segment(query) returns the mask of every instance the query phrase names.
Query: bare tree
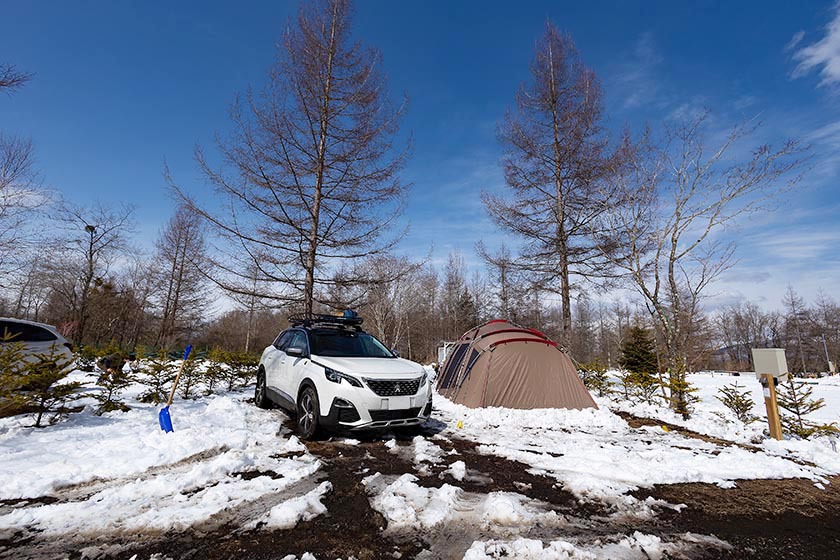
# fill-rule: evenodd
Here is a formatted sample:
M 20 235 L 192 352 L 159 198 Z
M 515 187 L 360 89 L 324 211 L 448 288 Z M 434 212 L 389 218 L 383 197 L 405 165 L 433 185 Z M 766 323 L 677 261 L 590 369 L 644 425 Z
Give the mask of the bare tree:
M 71 275 L 76 279 L 67 295 L 72 316 L 71 334 L 79 344 L 86 342 L 86 328 L 91 312 L 90 300 L 94 287 L 107 287 L 109 272 L 116 259 L 127 249 L 126 235 L 132 226 L 130 219 L 134 208 L 126 205 L 113 209 L 98 203 L 89 207 L 80 206 L 64 203 L 60 209 L 58 219 L 65 233 L 65 237 L 58 241 L 68 259 L 56 261 L 56 266 L 67 265 L 68 269 L 60 269 L 57 273 Z
M 621 240 L 616 251 L 609 255 L 610 260 L 627 274 L 631 284 L 642 296 L 664 343 L 670 387 L 669 403 L 676 412 L 688 415 L 686 371 L 692 333 L 699 318 L 701 299 L 712 282 L 733 263 L 734 244 L 720 242 L 714 234 L 745 214 L 760 210 L 768 197 L 790 186 L 800 178 L 796 173 L 802 164 L 803 147 L 791 140 L 776 148 L 766 145 L 758 146 L 745 161 L 737 161 L 734 148 L 750 136 L 757 126 L 748 123 L 733 127 L 719 146 L 709 149 L 704 136 L 707 115 L 703 114 L 677 126 L 666 126 L 662 142 L 643 141 L 616 180 L 624 191 L 623 202 L 604 218 L 605 228 Z
M 32 219 L 37 209 L 45 202 L 45 196 L 40 187 L 40 182 L 34 168 L 34 154 L 31 141 L 7 136 L 0 133 L 0 275 L 8 273 L 18 268 L 33 240 Z
M 782 302 L 785 307 L 787 312 L 786 321 L 787 330 L 792 331 L 792 335 L 795 339 L 796 343 L 794 350 L 794 355 L 790 357 L 795 364 L 794 368 L 801 366 L 801 372 L 804 373 L 808 371 L 806 363 L 806 357 L 807 353 L 803 344 L 803 323 L 808 323 L 807 308 L 802 297 L 798 295 L 792 286 L 788 285 Z M 787 339 L 791 339 L 790 333 Z
M 399 238 L 385 239 L 385 235 L 403 209 L 404 187 L 397 177 L 408 151 L 396 147 L 396 134 L 406 104 L 395 108 L 388 102 L 380 52 L 352 40 L 349 2 L 345 0 L 321 0 L 302 4 L 296 23 L 285 32 L 275 66 L 270 70 L 268 88 L 260 95 L 248 94 L 244 100 L 237 100 L 231 111 L 234 132 L 230 138 L 216 142 L 224 163 L 222 169 L 214 169 L 199 148 L 196 160 L 211 185 L 227 200 L 225 214 L 212 212 L 176 186 L 176 192 L 221 235 L 221 256 L 214 259 L 217 284 L 234 293 L 250 295 L 255 289 L 251 269 L 258 271 L 257 286 L 280 286 L 255 294 L 280 301 L 301 302 L 308 312 L 319 298 L 318 290 L 331 285 L 334 270 L 340 262 L 385 253 Z
M 205 262 L 205 253 L 203 225 L 199 216 L 194 213 L 186 205 L 180 205 L 161 233 L 156 245 L 156 267 L 159 279 L 158 305 L 160 310 L 160 321 L 156 338 L 156 346 L 170 347 L 186 325 L 193 327 L 207 305 L 207 293 L 206 277 L 201 269 Z
M 36 209 L 44 203 L 45 196 L 40 187 L 40 182 L 34 168 L 34 151 L 30 140 L 4 135 L 0 130 L 0 277 L 22 267 L 33 237 L 32 219 Z M 12 93 L 28 81 L 32 76 L 18 70 L 14 66 L 0 63 L 0 92 Z
M 476 246 L 476 250 L 486 266 L 490 275 L 490 280 L 495 287 L 494 294 L 495 304 L 493 311 L 501 318 L 516 322 L 521 320 L 520 316 L 522 312 L 524 293 L 524 282 L 522 278 L 522 271 L 506 245 L 502 244 L 497 251 L 492 253 L 484 246 L 483 242 L 479 242 Z
M 505 150 L 503 162 L 506 181 L 513 194 L 513 200 L 483 193 L 485 207 L 496 224 L 525 240 L 521 263 L 542 290 L 560 294 L 562 306 L 561 339 L 567 345 L 571 336 L 571 296 L 574 278 L 600 278 L 609 273 L 598 240 L 606 239 L 604 235 L 593 236 L 598 216 L 614 203 L 607 179 L 620 151 L 610 154 L 607 137 L 600 125 L 603 110 L 601 86 L 594 72 L 584 65 L 571 38 L 547 21 L 545 32 L 537 44 L 535 57 L 531 65 L 532 81 L 528 87 L 523 85 L 516 95 L 516 111 L 507 114 L 499 130 L 499 138 Z
M 5 92 L 9 94 L 13 93 L 31 79 L 31 75 L 21 71 L 12 65 L 0 63 L 0 92 Z
M 729 359 L 728 367 L 741 371 L 749 370 L 751 363 L 750 349 L 772 345 L 770 337 L 770 327 L 773 320 L 773 313 L 762 311 L 756 304 L 749 302 L 744 302 L 724 307 L 718 311 L 714 320 L 719 340 L 725 349 Z
M 409 340 L 412 326 L 416 324 L 415 312 L 421 307 L 421 302 L 424 296 L 419 289 L 417 277 L 424 264 L 411 261 L 407 258 L 390 255 L 373 257 L 364 264 L 368 270 L 362 275 L 375 279 L 365 289 L 364 301 L 360 308 L 372 333 L 392 349 L 400 347 L 407 351 L 411 348 Z

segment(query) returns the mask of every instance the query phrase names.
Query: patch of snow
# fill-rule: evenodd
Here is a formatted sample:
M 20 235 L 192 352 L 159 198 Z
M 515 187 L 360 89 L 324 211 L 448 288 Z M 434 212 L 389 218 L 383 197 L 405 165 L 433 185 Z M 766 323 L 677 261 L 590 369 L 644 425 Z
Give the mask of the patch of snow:
M 332 490 L 332 485 L 329 481 L 325 481 L 305 495 L 289 499 L 274 507 L 268 512 L 263 520 L 266 526 L 279 529 L 291 529 L 300 521 L 308 521 L 326 512 L 327 508 L 320 501 L 326 493 Z
M 456 461 L 450 465 L 446 472 L 450 473 L 455 480 L 462 481 L 466 474 L 466 466 L 464 461 Z
M 729 549 L 730 545 L 717 539 L 688 533 L 681 535 L 679 541 L 665 543 L 660 537 L 636 531 L 629 535 L 613 538 L 604 544 L 600 539 L 591 544 L 577 543 L 564 540 L 556 540 L 545 544 L 540 540 L 522 538 L 509 541 L 475 541 L 463 556 L 464 560 L 482 560 L 500 558 L 516 558 L 520 560 L 610 560 L 618 558 L 630 560 L 660 560 L 665 558 L 684 557 L 682 553 L 696 549 L 701 549 L 708 553 L 708 548 Z
M 558 525 L 561 520 L 554 511 L 550 511 L 546 505 L 519 494 L 504 492 L 494 492 L 484 495 L 471 494 L 447 483 L 439 488 L 430 488 L 417 485 L 418 478 L 410 474 L 404 474 L 392 481 L 378 473 L 363 480 L 371 497 L 371 506 L 388 520 L 388 530 L 412 528 L 428 529 L 452 522 L 477 524 L 487 529 L 530 527 L 538 523 L 545 525 Z
M 171 412 L 176 432 L 166 434 L 159 429 L 156 407 L 131 402 L 132 411 L 101 417 L 88 412 L 72 415 L 69 420 L 46 429 L 14 428 L 0 434 L 0 477 L 3 481 L 0 498 L 9 499 L 55 496 L 61 501 L 44 505 L 20 506 L 0 517 L 0 531 L 14 531 L 26 527 L 51 534 L 130 529 L 183 529 L 227 509 L 279 492 L 315 474 L 322 464 L 293 436 L 281 428 L 277 415 L 243 402 L 244 396 L 234 394 L 174 403 Z M 234 476 L 246 472 L 267 473 L 253 477 Z
M 621 418 L 606 408 L 578 410 L 552 409 L 517 410 L 491 407 L 472 409 L 453 403 L 438 395 L 436 401 L 441 417 L 448 425 L 447 432 L 478 442 L 477 451 L 484 454 L 497 455 L 529 465 L 533 474 L 548 475 L 562 482 L 564 487 L 579 497 L 620 504 L 627 493 L 640 487 L 679 482 L 704 482 L 730 487 L 737 478 L 806 478 L 822 483 L 827 475 L 840 472 L 840 455 L 814 442 L 785 442 L 785 445 L 800 446 L 800 455 L 810 452 L 810 458 L 818 467 L 807 466 L 793 461 L 790 451 L 772 453 L 714 444 L 653 427 L 633 429 Z M 463 428 L 455 429 L 456 419 L 463 419 Z

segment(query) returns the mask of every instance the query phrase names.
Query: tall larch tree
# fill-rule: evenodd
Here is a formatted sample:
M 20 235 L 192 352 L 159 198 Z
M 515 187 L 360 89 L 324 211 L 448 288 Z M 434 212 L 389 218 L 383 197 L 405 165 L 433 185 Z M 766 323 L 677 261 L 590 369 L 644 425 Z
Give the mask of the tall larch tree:
M 514 110 L 508 112 L 499 127 L 498 136 L 504 150 L 503 163 L 505 178 L 512 198 L 483 193 L 486 209 L 496 224 L 518 236 L 525 242 L 519 265 L 541 290 L 560 294 L 562 306 L 561 336 L 564 344 L 569 345 L 572 330 L 571 299 L 575 280 L 600 278 L 607 272 L 596 227 L 598 216 L 613 203 L 607 178 L 618 152 L 610 153 L 608 138 L 600 124 L 603 113 L 603 96 L 600 84 L 594 72 L 584 64 L 571 38 L 547 21 L 544 34 L 537 43 L 535 56 L 531 64 L 531 80 L 517 91 Z
M 301 3 L 297 20 L 286 28 L 265 88 L 259 95 L 249 92 L 232 105 L 233 133 L 217 142 L 222 162 L 217 169 L 199 148 L 195 156 L 210 185 L 227 201 L 222 212 L 213 211 L 175 185 L 175 190 L 186 203 L 209 222 L 217 234 L 214 281 L 233 294 L 272 299 L 276 304 L 293 303 L 310 312 L 333 282 L 334 271 L 347 261 L 387 252 L 402 235 L 391 228 L 404 207 L 405 185 L 398 179 L 411 141 L 398 138 L 398 129 L 406 104 L 393 105 L 389 100 L 381 53 L 358 42 L 352 35 L 350 2 L 343 0 L 322 0 Z

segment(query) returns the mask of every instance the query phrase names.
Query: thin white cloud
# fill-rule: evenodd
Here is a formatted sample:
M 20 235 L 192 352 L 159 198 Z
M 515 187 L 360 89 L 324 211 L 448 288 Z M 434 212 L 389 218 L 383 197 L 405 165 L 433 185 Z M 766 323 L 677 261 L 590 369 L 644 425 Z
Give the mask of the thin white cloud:
M 840 2 L 834 6 L 834 16 L 832 20 L 826 27 L 826 35 L 816 42 L 801 47 L 797 49 L 804 39 L 804 33 L 800 31 L 792 37 L 786 48 L 790 50 L 796 49 L 792 55 L 797 64 L 792 73 L 793 78 L 799 78 L 817 69 L 821 78 L 820 85 L 830 87 L 840 85 Z
M 649 103 L 658 96 L 658 81 L 655 75 L 655 69 L 661 63 L 663 59 L 656 46 L 652 33 L 646 32 L 639 37 L 634 45 L 632 58 L 624 64 L 624 70 L 619 74 L 618 80 L 625 96 L 623 104 L 624 108 L 633 108 Z
M 755 244 L 765 250 L 767 254 L 779 259 L 783 259 L 792 264 L 807 261 L 815 261 L 822 258 L 835 261 L 832 257 L 835 253 L 835 249 L 840 241 L 840 231 L 825 229 L 821 230 L 817 229 L 812 231 L 778 231 L 760 234 L 754 237 Z
M 791 39 L 785 47 L 785 51 L 790 51 L 796 48 L 801 42 L 806 34 L 802 29 L 793 35 Z

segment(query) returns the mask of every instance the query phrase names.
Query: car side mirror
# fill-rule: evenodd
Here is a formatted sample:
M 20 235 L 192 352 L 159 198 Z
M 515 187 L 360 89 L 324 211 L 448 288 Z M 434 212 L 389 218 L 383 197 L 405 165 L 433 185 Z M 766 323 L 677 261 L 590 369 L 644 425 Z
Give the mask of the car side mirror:
M 286 354 L 290 356 L 298 357 L 302 357 L 305 353 L 304 348 L 295 346 L 296 347 L 290 347 L 285 350 Z
M 398 357 L 399 359 L 400 355 L 399 351 L 395 349 L 391 349 L 392 354 L 397 357 Z

